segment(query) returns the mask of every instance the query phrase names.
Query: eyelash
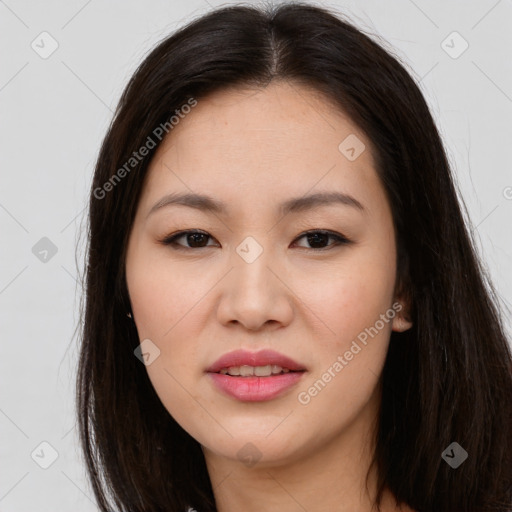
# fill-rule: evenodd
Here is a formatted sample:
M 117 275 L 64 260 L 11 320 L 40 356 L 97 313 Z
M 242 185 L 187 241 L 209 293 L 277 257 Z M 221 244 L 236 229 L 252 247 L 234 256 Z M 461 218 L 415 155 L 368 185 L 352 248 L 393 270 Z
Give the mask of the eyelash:
M 307 236 L 317 234 L 326 235 L 335 240 L 335 243 L 323 248 L 310 248 L 312 249 L 304 248 L 307 251 L 320 252 L 329 250 L 335 247 L 352 243 L 352 241 L 338 233 L 327 230 L 310 230 L 298 236 L 295 240 L 298 240 Z M 170 235 L 159 241 L 162 244 L 166 246 L 172 246 L 173 250 L 188 251 L 202 249 L 213 246 L 195 247 L 188 247 L 182 246 L 176 243 L 176 240 L 190 234 L 198 234 L 205 235 L 210 238 L 214 238 L 207 233 L 199 230 L 184 230 L 176 233 L 172 235 Z

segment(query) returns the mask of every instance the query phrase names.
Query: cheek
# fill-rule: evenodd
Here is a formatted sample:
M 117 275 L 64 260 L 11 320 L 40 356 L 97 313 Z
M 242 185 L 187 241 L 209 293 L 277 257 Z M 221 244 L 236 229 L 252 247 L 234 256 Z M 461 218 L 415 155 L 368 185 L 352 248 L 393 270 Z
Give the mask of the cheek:
M 146 337 L 152 339 L 159 340 L 163 343 L 176 336 L 176 332 L 183 328 L 190 316 L 195 314 L 196 307 L 211 286 L 209 277 L 195 272 L 184 272 L 179 265 L 172 264 L 167 258 L 151 258 L 148 250 L 148 255 L 144 258 L 133 258 L 131 266 L 127 267 L 127 282 L 133 311 L 140 337 Z
M 192 383 L 198 375 L 197 361 L 198 357 L 198 348 L 192 341 L 200 336 L 194 329 L 194 323 L 189 321 L 199 312 L 197 304 L 204 293 L 186 280 L 183 274 L 156 264 L 147 262 L 139 268 L 133 267 L 128 277 L 130 297 L 138 334 L 140 340 L 150 339 L 159 350 L 159 355 L 145 369 L 156 393 L 165 407 L 175 420 L 190 432 L 189 418 L 195 418 L 200 414 L 196 392 Z
M 368 251 L 355 251 L 335 268 L 329 267 L 324 275 L 317 273 L 313 278 L 303 279 L 298 289 L 298 294 L 307 306 L 304 311 L 311 311 L 311 321 L 318 325 L 319 336 L 314 337 L 331 353 L 332 348 L 341 349 L 362 331 L 371 326 L 389 309 L 392 301 L 395 279 L 394 261 L 392 257 L 383 259 L 382 252 L 368 248 Z
M 321 335 L 315 336 L 315 350 L 316 360 L 315 371 L 299 390 L 302 394 L 299 401 L 308 417 L 318 416 L 335 425 L 352 420 L 369 400 L 374 391 L 387 354 L 392 318 L 396 315 L 392 305 L 395 276 L 395 264 L 393 256 L 393 245 L 376 244 L 375 250 L 368 248 L 345 260 L 338 270 L 330 273 L 330 279 L 321 279 L 322 286 L 310 288 L 309 305 L 322 321 Z M 389 250 L 389 258 L 382 257 Z M 342 402 L 343 408 L 337 407 Z M 378 250 L 384 247 L 386 251 Z
M 148 338 L 159 349 L 159 356 L 146 368 L 151 381 L 157 393 L 166 405 L 176 401 L 186 411 L 190 400 L 190 395 L 185 394 L 181 397 L 180 384 L 191 389 L 188 383 L 202 373 L 196 362 L 201 360 L 200 347 L 193 341 L 200 338 L 202 321 L 197 318 L 205 314 L 203 305 L 205 296 L 218 278 L 202 275 L 197 272 L 184 271 L 178 264 L 171 265 L 168 259 L 160 255 L 154 256 L 147 250 L 141 258 L 142 252 L 135 251 L 127 261 L 127 284 L 138 335 L 141 342 Z

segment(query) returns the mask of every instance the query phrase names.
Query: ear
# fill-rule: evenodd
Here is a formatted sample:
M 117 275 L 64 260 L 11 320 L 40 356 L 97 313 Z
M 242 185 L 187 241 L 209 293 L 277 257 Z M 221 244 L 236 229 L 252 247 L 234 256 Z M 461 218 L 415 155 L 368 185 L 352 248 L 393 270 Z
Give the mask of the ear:
M 392 331 L 399 332 L 403 332 L 411 328 L 413 324 L 410 318 L 410 306 L 409 302 L 403 299 L 397 298 L 393 304 L 395 304 L 398 306 L 393 308 L 396 312 L 395 316 L 392 321 Z

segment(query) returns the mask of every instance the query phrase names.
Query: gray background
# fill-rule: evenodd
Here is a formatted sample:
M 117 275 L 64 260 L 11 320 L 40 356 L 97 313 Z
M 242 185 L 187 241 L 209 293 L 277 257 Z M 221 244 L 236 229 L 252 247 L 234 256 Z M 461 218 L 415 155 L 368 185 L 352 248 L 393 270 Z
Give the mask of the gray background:
M 74 383 L 78 345 L 72 335 L 77 322 L 81 290 L 77 280 L 83 255 L 86 200 L 97 152 L 123 87 L 145 54 L 158 41 L 194 17 L 222 4 L 213 0 L 181 1 L 46 1 L 0 0 L 0 36 L 3 49 L 0 76 L 1 135 L 0 242 L 0 293 L 2 342 L 0 404 L 0 511 L 96 511 L 78 447 L 74 419 Z M 473 225 L 479 251 L 504 302 L 512 303 L 512 242 L 509 229 L 512 212 L 512 176 L 509 153 L 512 136 L 512 85 L 511 50 L 512 2 L 508 0 L 455 1 L 389 0 L 316 2 L 349 14 L 354 23 L 367 32 L 375 33 L 388 42 L 418 80 L 437 121 Z M 43 54 L 50 51 L 53 39 L 59 47 L 49 56 Z

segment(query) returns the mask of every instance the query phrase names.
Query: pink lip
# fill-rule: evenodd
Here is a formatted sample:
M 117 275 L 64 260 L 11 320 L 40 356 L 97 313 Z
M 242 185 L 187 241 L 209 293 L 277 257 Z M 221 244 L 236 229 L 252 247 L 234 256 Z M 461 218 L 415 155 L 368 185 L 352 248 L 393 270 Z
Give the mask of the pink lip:
M 255 353 L 242 350 L 237 350 L 223 356 L 207 369 L 208 374 L 216 386 L 227 395 L 242 401 L 266 401 L 278 397 L 299 381 L 305 372 L 305 368 L 298 363 L 283 355 L 270 350 L 265 350 Z M 244 366 L 242 365 L 256 366 L 277 365 L 292 370 L 288 373 L 264 377 L 253 376 L 249 377 L 232 376 L 218 373 L 221 369 L 233 366 Z
M 248 365 L 249 366 L 256 366 L 277 365 L 290 370 L 297 371 L 305 370 L 305 368 L 295 361 L 290 358 L 272 350 L 264 350 L 257 352 L 251 352 L 244 350 L 237 350 L 226 354 L 213 363 L 206 371 L 210 373 L 218 373 L 221 369 L 236 366 Z
M 270 400 L 279 396 L 301 379 L 304 374 L 304 371 L 300 371 L 266 377 L 242 377 L 226 375 L 218 373 L 208 373 L 216 386 L 225 393 L 241 401 L 246 401 L 253 402 Z

